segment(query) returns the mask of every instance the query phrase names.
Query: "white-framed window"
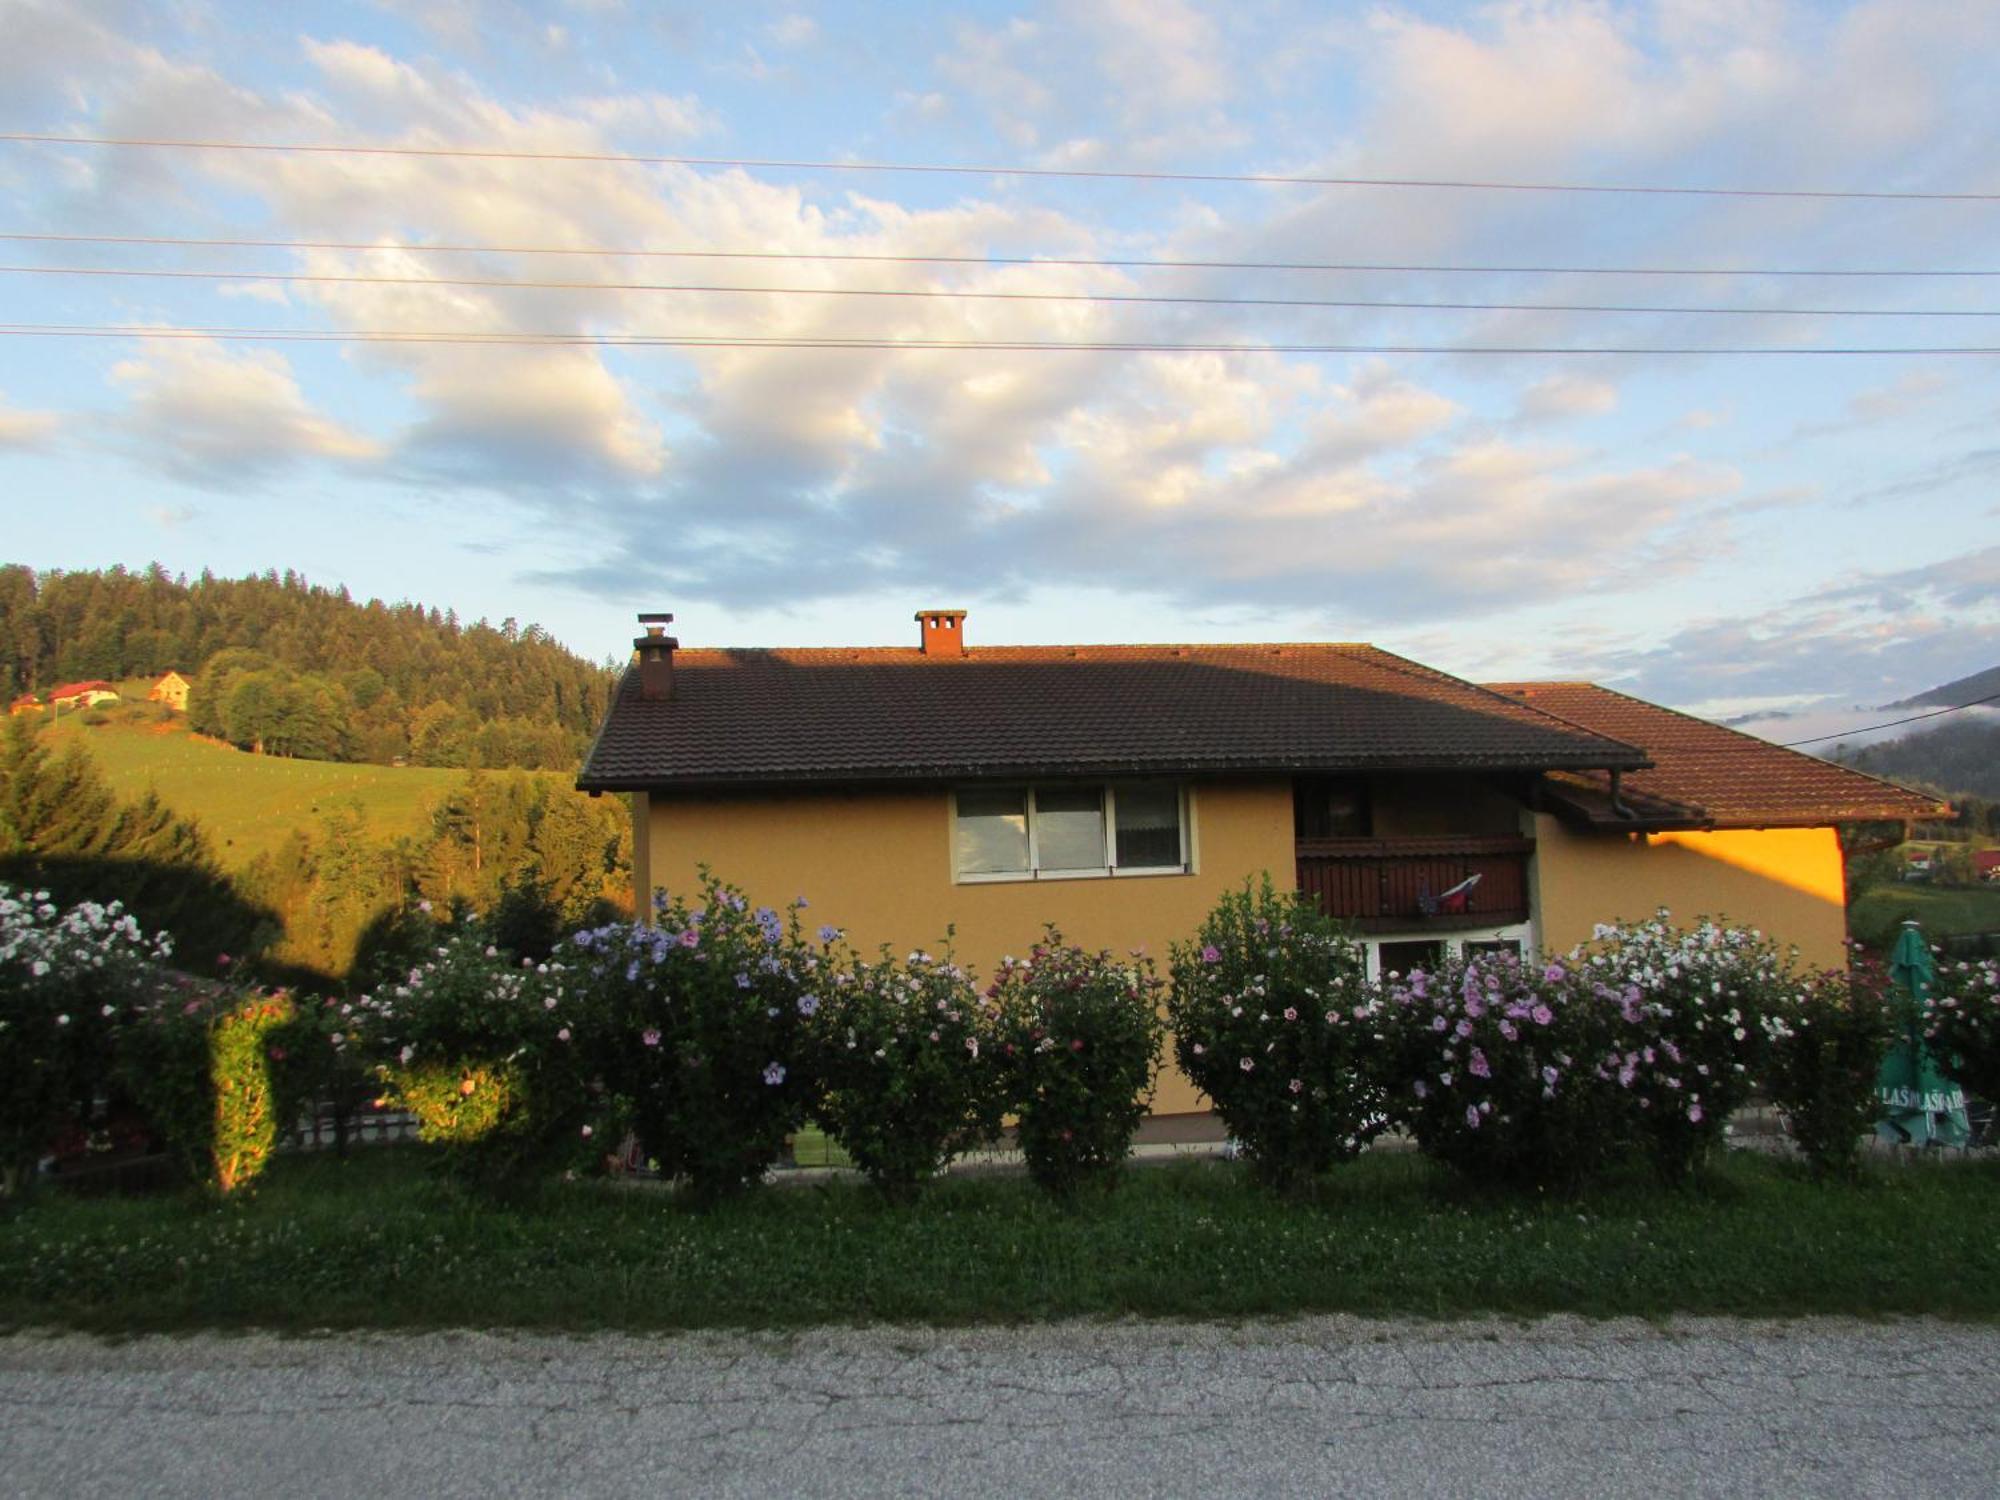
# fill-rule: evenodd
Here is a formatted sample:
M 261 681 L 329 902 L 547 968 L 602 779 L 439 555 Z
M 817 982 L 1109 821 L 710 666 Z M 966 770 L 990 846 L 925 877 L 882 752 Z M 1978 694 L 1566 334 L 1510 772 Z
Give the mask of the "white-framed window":
M 1367 952 L 1369 979 L 1379 979 L 1389 973 L 1407 973 L 1414 967 L 1428 967 L 1448 957 L 1460 957 L 1469 952 L 1503 951 L 1526 957 L 1532 950 L 1531 929 L 1525 922 L 1498 927 L 1447 932 L 1422 932 L 1370 935 L 1361 940 Z
M 1175 781 L 1135 781 L 990 784 L 959 788 L 952 796 L 952 845 L 954 878 L 963 882 L 1185 874 L 1191 867 L 1187 790 Z

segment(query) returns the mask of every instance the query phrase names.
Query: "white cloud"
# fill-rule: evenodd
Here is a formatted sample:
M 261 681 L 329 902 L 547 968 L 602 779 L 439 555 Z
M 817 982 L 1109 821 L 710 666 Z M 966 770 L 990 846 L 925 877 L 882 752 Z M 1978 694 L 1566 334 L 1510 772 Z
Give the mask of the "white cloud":
M 175 531 L 190 524 L 199 518 L 200 512 L 192 505 L 183 504 L 178 506 L 156 505 L 148 508 L 145 513 L 148 519 L 162 530 Z
M 4 394 L 0 392 L 0 451 L 29 449 L 41 446 L 58 430 L 61 420 L 55 412 L 24 410 L 10 406 Z
M 426 413 L 403 437 L 404 454 L 411 462 L 504 487 L 538 485 L 575 471 L 579 457 L 587 457 L 602 476 L 630 479 L 658 474 L 666 458 L 658 428 L 637 412 L 624 387 L 588 350 L 456 347 L 426 353 L 411 390 Z
M 1950 384 L 1942 371 L 1927 369 L 1912 369 L 1888 385 L 1869 388 L 1850 397 L 1845 406 L 1845 426 L 1857 423 L 1877 423 L 1901 417 L 1935 400 Z
M 1617 387 L 1606 381 L 1566 376 L 1552 376 L 1539 380 L 1522 392 L 1517 406 L 1516 420 L 1525 423 L 1540 423 L 1608 413 L 1616 409 L 1618 402 Z
M 995 591 L 1086 588 L 1213 609 L 1284 609 L 1349 630 L 1374 622 L 1487 617 L 1522 603 L 1601 597 L 1687 571 L 1728 544 L 1713 517 L 1742 493 L 1734 471 L 1657 454 L 1658 432 L 1611 456 L 1552 443 L 1546 424 L 1610 412 L 1649 389 L 1619 362 L 1618 385 L 1533 363 L 1346 363 L 1257 355 L 722 349 L 616 355 L 598 349 L 369 345 L 346 355 L 371 397 L 368 438 L 322 414 L 316 363 L 149 344 L 118 376 L 133 396 L 128 425 L 179 472 L 216 480 L 310 459 L 482 494 L 498 490 L 536 516 L 597 584 L 645 579 L 706 600 L 814 599 L 939 578 L 982 579 Z M 1601 201 L 1307 192 L 1104 191 L 972 180 L 898 202 L 895 179 L 771 181 L 749 173 L 462 158 L 188 155 L 148 167 L 88 166 L 91 205 L 129 215 L 251 203 L 277 236 L 563 247 L 724 245 L 783 251 L 978 257 L 991 249 L 1225 259 L 1532 257 L 1693 259 L 1692 246 L 1813 244 L 1818 225 L 1679 204 L 1657 243 Z M 1715 176 L 1753 136 L 1775 175 L 1816 159 L 1816 111 L 1834 87 L 1802 63 L 1819 28 L 1841 89 L 1860 86 L 1850 43 L 1870 5 L 1822 22 L 1780 6 L 1683 0 L 1642 12 L 1556 1 L 1492 6 L 1453 23 L 1382 9 L 1341 59 L 1354 73 L 1300 83 L 1357 103 L 1338 128 L 1309 131 L 1276 114 L 1252 167 L 1309 140 L 1312 156 L 1369 174 L 1395 167 L 1606 176 Z M 590 153 L 725 128 L 694 95 L 633 90 L 606 70 L 575 94 L 495 95 L 457 66 L 340 38 L 303 42 L 307 83 L 259 94 L 101 31 L 108 66 L 66 63 L 57 117 L 129 130 Z M 292 320 L 363 329 L 1110 340 L 1151 338 L 1477 341 L 1503 328 L 1551 342 L 1583 320 L 1399 317 L 1349 310 L 1252 314 L 1066 303 L 327 284 L 294 289 Z M 1188 125 L 1208 153 L 1240 109 L 1241 33 L 1189 5 L 1102 2 L 958 28 L 933 73 L 914 67 L 891 123 L 927 138 L 987 115 L 1009 145 L 1053 163 L 1132 163 Z M 869 289 L 1241 294 L 1241 273 L 801 262 L 761 267 L 571 255 L 313 252 L 301 271 Z M 1976 31 L 1929 3 L 1912 5 L 1910 35 L 1865 32 L 1901 58 L 1929 58 Z M 1661 412 L 1699 426 L 1740 396 L 1721 375 Z M 1905 110 L 1881 106 L 1889 120 L 1842 171 L 1882 172 Z M 1366 292 L 1442 301 L 1468 284 L 1369 278 Z M 1896 386 L 1855 401 L 1896 421 L 1926 394 Z M 1759 497 L 1785 493 L 1790 472 L 1756 477 Z M 1513 407 L 1513 421 L 1481 426 L 1466 413 Z M 780 15 L 771 42 L 812 40 Z M 1993 461 L 1973 453 L 1954 484 Z M 1910 163 L 1913 182 L 1950 161 Z M 1827 412 L 1852 388 L 1828 383 Z M 38 27 L 70 25 L 42 5 Z
M 225 298 L 258 301 L 280 306 L 292 306 L 292 300 L 283 283 L 274 281 L 238 282 L 220 282 L 215 286 L 216 294 Z
M 1040 25 L 1016 16 L 1000 26 L 988 28 L 973 22 L 961 22 L 956 30 L 953 49 L 933 60 L 938 73 L 969 99 L 984 108 L 992 124 L 1011 145 L 1030 149 L 1040 141 L 1041 119 L 1055 106 L 1056 94 L 1043 80 L 1043 71 L 1033 57 L 1044 33 Z
M 1096 0 L 1076 12 L 1098 43 L 1101 67 L 1129 117 L 1141 118 L 1212 110 L 1224 103 L 1231 89 L 1224 39 L 1212 19 L 1187 0 Z
M 801 13 L 790 13 L 765 26 L 765 34 L 777 45 L 794 48 L 806 46 L 817 40 L 819 33 L 818 23 L 809 15 Z
M 129 404 L 117 421 L 144 461 L 155 462 L 173 476 L 198 483 L 223 484 L 259 479 L 309 459 L 360 464 L 380 457 L 380 445 L 314 411 L 304 397 L 288 362 L 274 350 L 233 351 L 207 339 L 153 339 L 143 341 L 138 355 L 113 365 L 110 378 L 127 392 Z
M 1698 620 L 1653 646 L 1607 649 L 1591 666 L 1595 674 L 1628 681 L 1639 694 L 1672 703 L 1730 702 L 1797 708 L 1802 691 L 1821 705 L 1882 704 L 1903 699 L 1941 683 L 1990 667 L 2000 658 L 2000 547 L 1985 547 L 1914 567 L 1851 574 L 1794 598 L 1763 608 Z

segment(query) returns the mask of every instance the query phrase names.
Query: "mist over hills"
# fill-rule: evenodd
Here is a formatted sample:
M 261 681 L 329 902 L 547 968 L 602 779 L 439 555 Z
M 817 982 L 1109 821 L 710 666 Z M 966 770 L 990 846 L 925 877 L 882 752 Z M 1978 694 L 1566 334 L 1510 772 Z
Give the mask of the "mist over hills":
M 1938 686 L 1889 706 L 1893 708 L 1916 708 L 1928 706 L 1950 706 L 1973 703 L 1980 699 L 2000 695 L 2000 665 Z

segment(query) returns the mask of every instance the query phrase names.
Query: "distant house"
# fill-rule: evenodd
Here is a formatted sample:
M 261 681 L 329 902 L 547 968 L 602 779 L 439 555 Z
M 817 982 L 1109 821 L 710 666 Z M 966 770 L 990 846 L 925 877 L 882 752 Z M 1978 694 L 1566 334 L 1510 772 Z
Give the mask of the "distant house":
M 631 795 L 637 909 L 650 911 L 655 890 L 690 891 L 705 864 L 773 905 L 808 893 L 815 919 L 848 930 L 863 952 L 882 942 L 903 953 L 953 931 L 959 957 L 984 973 L 1028 946 L 1048 921 L 1085 946 L 1167 954 L 1226 892 L 1265 873 L 1351 925 L 1377 974 L 1469 949 L 1565 952 L 1603 921 L 1712 914 L 1760 927 L 1822 966 L 1846 961 L 1842 823 L 1930 819 L 1948 811 L 1938 799 L 1587 683 L 1473 684 L 1368 646 L 1330 644 L 966 647 L 963 611 L 926 610 L 917 644 L 904 648 L 682 650 L 652 616 L 578 781 L 583 790 Z M 1190 1082 L 1168 1070 L 1152 1107 L 1163 1116 L 1205 1109 Z
M 169 670 L 153 685 L 148 694 L 148 701 L 163 703 L 176 712 L 186 713 L 191 685 L 178 671 Z
M 1982 882 L 2000 884 L 2000 848 L 1974 851 L 1974 869 L 1976 878 Z
M 23 694 L 12 701 L 9 707 L 10 716 L 44 711 L 44 706 L 34 694 Z
M 100 680 L 89 680 L 62 685 L 52 690 L 48 696 L 49 705 L 58 710 L 88 707 L 104 702 L 118 700 L 119 695 L 111 683 Z
M 1905 851 L 1905 865 L 1903 877 L 1906 881 L 1927 881 L 1936 873 L 1937 863 L 1932 850 L 1927 848 L 1910 848 Z

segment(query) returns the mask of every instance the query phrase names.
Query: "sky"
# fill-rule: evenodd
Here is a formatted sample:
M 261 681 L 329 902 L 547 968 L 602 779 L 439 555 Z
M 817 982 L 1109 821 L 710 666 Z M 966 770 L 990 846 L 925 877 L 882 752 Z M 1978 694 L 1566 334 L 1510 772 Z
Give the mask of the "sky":
M 1471 678 L 1590 677 L 1663 702 L 1803 734 L 2000 662 L 2000 355 L 1806 355 L 1810 348 L 2000 346 L 2000 276 L 1803 277 L 1799 269 L 2000 271 L 2000 202 L 1551 192 L 1028 175 L 1020 169 L 2000 195 L 2000 0 L 1312 5 L 1279 0 L 1072 0 L 1050 5 L 643 4 L 636 0 L 393 0 L 339 5 L 0 0 L 0 132 L 515 153 L 442 156 L 0 143 L 0 233 L 283 241 L 251 247 L 0 240 L 0 325 L 115 327 L 115 337 L 0 336 L 0 559 L 46 568 L 298 569 L 315 581 L 540 625 L 592 658 L 623 650 L 637 610 L 672 609 L 685 645 L 914 644 L 918 608 L 967 607 L 969 643 L 1365 639 Z M 1225 352 L 268 342 L 170 329 L 1241 345 Z M 1242 305 L 1255 299 L 1637 305 L 1641 312 Z M 1052 260 L 1361 264 L 1405 271 L 1052 264 Z M 545 159 L 549 153 L 799 162 L 749 167 Z M 1442 347 L 1442 353 L 1287 353 L 1280 345 Z M 213 273 L 197 277 L 45 275 L 52 267 Z M 826 163 L 974 166 L 968 173 L 828 169 Z M 1781 351 L 1753 356 L 1643 352 L 1716 345 Z M 1610 352 L 1472 353 L 1495 346 Z

